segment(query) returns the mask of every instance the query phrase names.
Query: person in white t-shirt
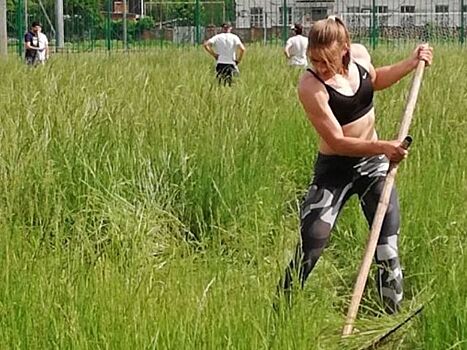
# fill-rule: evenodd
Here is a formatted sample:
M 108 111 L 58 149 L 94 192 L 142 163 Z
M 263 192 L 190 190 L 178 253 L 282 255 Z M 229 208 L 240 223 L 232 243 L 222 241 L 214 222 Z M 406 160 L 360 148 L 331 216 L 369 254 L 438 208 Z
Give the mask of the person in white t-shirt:
M 302 35 L 303 29 L 302 25 L 300 23 L 296 23 L 292 28 L 294 35 L 290 38 L 287 41 L 284 49 L 284 53 L 287 59 L 289 65 L 297 67 L 306 68 L 308 64 L 306 53 L 308 44 L 308 38 Z
M 231 33 L 232 27 L 229 21 L 222 25 L 222 32 L 208 39 L 203 45 L 205 49 L 216 61 L 216 71 L 219 84 L 224 83 L 224 85 L 228 84 L 230 86 L 232 83 L 232 77 L 234 72 L 238 72 L 237 66 L 241 61 L 245 52 L 245 48 L 240 39 L 236 34 Z
M 39 63 L 44 64 L 47 59 L 48 61 L 49 55 L 49 49 L 48 40 L 47 36 L 43 33 L 42 34 L 42 29 L 43 28 L 39 27 L 38 34 L 37 32 L 39 49 L 37 53 L 37 59 Z

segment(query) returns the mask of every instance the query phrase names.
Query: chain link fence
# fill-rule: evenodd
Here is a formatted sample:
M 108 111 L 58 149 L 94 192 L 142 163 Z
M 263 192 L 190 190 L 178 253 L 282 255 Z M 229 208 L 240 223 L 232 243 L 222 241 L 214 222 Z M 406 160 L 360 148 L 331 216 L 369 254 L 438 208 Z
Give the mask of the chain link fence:
M 229 21 L 234 25 L 234 32 L 240 36 L 244 42 L 256 42 L 282 44 L 291 35 L 290 26 L 298 22 L 304 26 L 305 34 L 314 22 L 332 14 L 340 16 L 348 26 L 354 41 L 365 42 L 374 47 L 381 44 L 394 45 L 404 42 L 425 41 L 437 43 L 452 43 L 463 44 L 466 37 L 467 7 L 463 0 L 333 0 L 326 1 L 306 0 L 196 0 L 189 1 L 101 0 L 64 0 L 63 11 L 64 43 L 62 47 L 56 46 L 57 16 L 55 12 L 55 0 L 7 0 L 7 26 L 9 50 L 22 54 L 24 50 L 23 37 L 29 25 L 34 21 L 42 22 L 44 32 L 49 38 L 52 50 L 70 52 L 133 50 L 176 45 L 194 45 L 219 32 L 222 22 Z

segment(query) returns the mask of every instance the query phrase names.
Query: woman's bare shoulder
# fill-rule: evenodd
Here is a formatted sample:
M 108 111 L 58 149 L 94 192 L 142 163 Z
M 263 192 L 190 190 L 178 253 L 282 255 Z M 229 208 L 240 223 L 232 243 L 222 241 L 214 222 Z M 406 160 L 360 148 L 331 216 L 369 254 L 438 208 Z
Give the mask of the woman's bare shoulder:
M 319 81 L 317 77 L 313 75 L 310 71 L 306 70 L 301 76 L 299 80 L 298 87 L 299 94 L 313 94 L 313 93 L 321 90 L 325 90 L 323 84 Z
M 352 59 L 362 66 L 366 69 L 368 70 L 370 68 L 371 64 L 371 57 L 367 49 L 364 45 L 360 44 L 352 44 L 350 50 Z
M 315 109 L 319 106 L 323 106 L 327 104 L 329 97 L 328 93 L 322 82 L 310 72 L 304 72 L 301 77 L 298 84 L 298 95 L 299 99 L 304 107 L 308 112 Z

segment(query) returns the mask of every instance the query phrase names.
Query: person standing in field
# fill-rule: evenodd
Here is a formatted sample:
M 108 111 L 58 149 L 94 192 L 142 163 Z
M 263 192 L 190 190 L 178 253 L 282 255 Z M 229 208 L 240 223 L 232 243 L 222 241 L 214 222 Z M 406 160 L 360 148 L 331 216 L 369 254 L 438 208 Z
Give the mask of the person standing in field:
M 220 33 L 207 40 L 203 45 L 205 49 L 216 61 L 216 71 L 219 84 L 223 83 L 224 85 L 228 84 L 230 86 L 232 82 L 233 73 L 238 72 L 237 66 L 241 61 L 245 52 L 245 48 L 239 37 L 231 32 L 232 30 L 232 26 L 230 22 L 227 22 L 222 25 L 222 33 Z
M 288 39 L 284 48 L 284 53 L 289 65 L 295 67 L 306 68 L 308 65 L 306 54 L 308 43 L 308 38 L 302 35 L 303 31 L 303 27 L 300 23 L 296 23 L 292 28 L 295 35 Z
M 371 226 L 390 162 L 399 162 L 407 156 L 407 152 L 398 140 L 379 140 L 375 128 L 375 112 L 373 104 L 374 91 L 382 90 L 390 87 L 416 68 L 419 60 L 424 60 L 428 66 L 432 63 L 433 49 L 427 44 L 417 46 L 409 58 L 396 63 L 378 68 L 373 67 L 369 53 L 363 45 L 351 44 L 347 28 L 341 19 L 332 16 L 314 23 L 309 33 L 307 54 L 312 67 L 302 75 L 298 88 L 299 99 L 312 125 L 319 136 L 319 151 L 314 168 L 314 177 L 300 207 L 301 244 L 297 247 L 297 254 L 288 267 L 282 281 L 285 295 L 289 295 L 296 275 L 302 287 L 318 260 L 329 239 L 331 231 L 342 208 L 351 195 L 357 194 L 367 222 Z M 397 191 L 393 188 L 380 234 L 375 256 L 378 267 L 377 284 L 386 312 L 393 313 L 398 311 L 403 297 L 403 277 L 399 258 L 398 245 L 400 215 Z
M 36 65 L 38 62 L 38 51 L 40 50 L 39 45 L 39 40 L 38 33 L 40 32 L 41 24 L 38 22 L 33 22 L 28 32 L 24 35 L 25 57 L 26 63 L 29 65 Z
M 39 49 L 37 52 L 37 59 L 39 63 L 44 64 L 49 57 L 49 45 L 47 36 L 43 33 L 42 32 L 42 27 L 39 27 L 39 29 L 37 33 L 38 37 Z

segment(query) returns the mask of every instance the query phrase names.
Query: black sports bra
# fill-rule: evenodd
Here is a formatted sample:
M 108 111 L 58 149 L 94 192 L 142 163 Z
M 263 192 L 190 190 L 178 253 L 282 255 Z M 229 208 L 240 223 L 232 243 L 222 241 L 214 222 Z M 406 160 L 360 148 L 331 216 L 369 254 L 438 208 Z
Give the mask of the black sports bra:
M 326 84 L 315 72 L 308 68 L 307 70 L 315 76 L 325 87 L 328 93 L 329 97 L 328 103 L 334 115 L 341 126 L 348 124 L 360 118 L 370 111 L 373 106 L 373 88 L 370 75 L 367 70 L 357 63 L 355 63 L 359 72 L 360 82 L 359 87 L 355 94 L 351 96 L 344 95 L 340 93 L 332 87 Z

